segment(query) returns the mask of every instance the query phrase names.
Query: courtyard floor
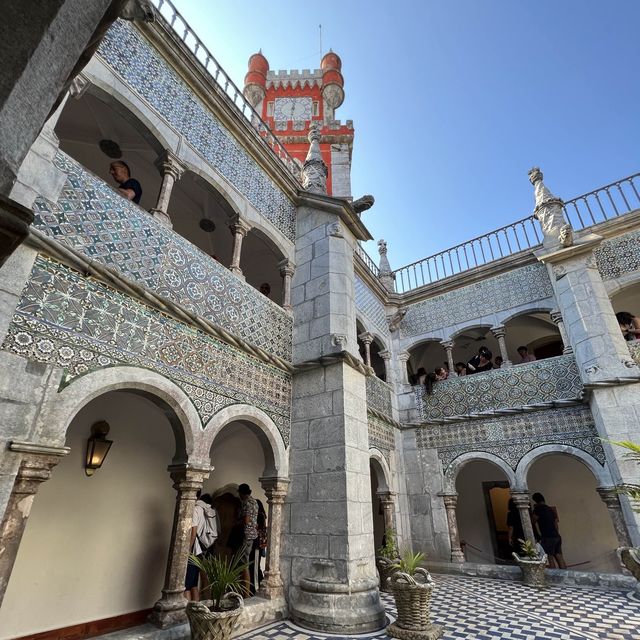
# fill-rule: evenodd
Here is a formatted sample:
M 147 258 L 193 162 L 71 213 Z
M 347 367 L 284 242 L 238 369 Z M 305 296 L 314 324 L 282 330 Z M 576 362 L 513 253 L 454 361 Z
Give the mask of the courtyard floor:
M 444 627 L 443 640 L 463 639 L 468 640 L 640 640 L 640 596 L 621 592 L 582 587 L 553 586 L 541 591 L 524 586 L 520 583 L 478 578 L 435 575 L 436 585 L 432 601 L 432 621 Z M 286 621 L 272 624 L 242 636 L 246 640 L 318 640 L 334 636 L 311 632 Z M 388 616 L 395 617 L 393 598 L 383 593 Z M 388 638 L 384 631 L 366 636 L 348 636 L 358 638 Z

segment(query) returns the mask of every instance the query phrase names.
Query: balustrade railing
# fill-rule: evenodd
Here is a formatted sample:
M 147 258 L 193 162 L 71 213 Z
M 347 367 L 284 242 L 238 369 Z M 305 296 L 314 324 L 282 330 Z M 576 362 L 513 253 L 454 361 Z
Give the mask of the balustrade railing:
M 379 269 L 371 257 L 365 251 L 360 244 L 356 244 L 355 252 L 373 274 L 374 276 L 379 277 Z
M 253 107 L 246 99 L 243 93 L 231 79 L 170 0 L 151 0 L 160 16 L 182 41 L 204 68 L 213 81 L 226 95 L 231 101 L 237 110 L 250 124 L 261 139 L 299 181 L 300 177 L 298 166 L 283 145 Z

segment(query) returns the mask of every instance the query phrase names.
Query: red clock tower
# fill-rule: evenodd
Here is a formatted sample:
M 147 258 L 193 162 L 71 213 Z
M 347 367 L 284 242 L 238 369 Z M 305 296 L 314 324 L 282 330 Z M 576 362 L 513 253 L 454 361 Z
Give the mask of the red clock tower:
M 320 147 L 322 157 L 328 169 L 327 190 L 328 195 L 351 198 L 351 186 L 350 175 L 354 133 L 352 120 L 348 120 L 343 124 L 335 118 L 335 112 L 344 100 L 344 81 L 341 71 L 341 61 L 338 55 L 330 51 L 321 59 L 321 69 L 312 70 L 271 71 L 267 60 L 260 51 L 250 57 L 244 85 L 244 94 L 282 143 L 293 158 L 303 164 L 309 148 L 308 134 L 311 121 L 319 123 L 321 136 Z

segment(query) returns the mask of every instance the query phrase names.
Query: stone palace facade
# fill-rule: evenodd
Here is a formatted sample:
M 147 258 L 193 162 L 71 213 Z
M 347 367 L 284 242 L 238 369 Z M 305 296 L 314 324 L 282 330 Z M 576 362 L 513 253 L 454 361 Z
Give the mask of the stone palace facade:
M 615 441 L 640 441 L 640 343 L 624 339 L 614 313 L 640 313 L 640 181 L 636 175 L 565 202 L 548 190 L 540 170 L 531 170 L 533 216 L 394 271 L 381 239 L 379 264 L 362 250 L 372 197 L 351 198 L 349 174 L 354 127 L 334 120 L 343 95 L 339 57 L 330 52 L 320 71 L 269 72 L 255 56 L 243 91 L 236 86 L 168 0 L 155 0 L 136 21 L 115 19 L 42 128 L 32 126 L 41 104 L 20 113 L 9 95 L 1 113 L 35 132 L 0 148 L 2 209 L 23 222 L 3 226 L 0 326 L 0 639 L 80 637 L 151 622 L 162 629 L 184 622 L 183 588 L 195 491 L 202 488 L 219 498 L 223 527 L 231 526 L 237 485 L 246 481 L 268 507 L 269 542 L 260 596 L 248 602 L 247 625 L 287 616 L 310 629 L 360 634 L 384 626 L 374 557 L 385 530 L 395 530 L 400 545 L 424 551 L 441 570 L 508 563 L 506 504 L 512 497 L 528 525 L 529 493 L 540 490 L 558 510 L 568 565 L 601 576 L 621 574 L 615 548 L 640 544 L 640 520 L 618 488 L 637 480 L 637 470 Z M 503 358 L 501 368 L 435 382 L 430 393 L 416 383 L 417 372 L 469 361 L 482 345 Z M 143 188 L 139 205 L 122 196 L 109 174 L 110 162 L 122 158 Z M 89 468 L 87 447 L 112 442 L 101 468 Z M 524 344 L 536 359 L 521 364 L 517 349 Z M 27 96 L 29 75 L 14 84 Z M 42 44 L 53 21 L 33 40 Z

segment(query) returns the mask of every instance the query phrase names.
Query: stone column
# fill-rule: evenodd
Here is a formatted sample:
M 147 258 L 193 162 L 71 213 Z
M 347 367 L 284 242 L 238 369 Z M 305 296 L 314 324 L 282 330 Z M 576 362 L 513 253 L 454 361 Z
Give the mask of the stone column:
M 365 349 L 365 364 L 370 367 L 371 365 L 371 361 L 370 346 L 373 341 L 373 335 L 367 332 L 362 332 L 358 337 L 364 345 Z
M 563 344 L 563 354 L 568 354 L 573 353 L 573 349 L 570 344 L 567 335 L 563 320 L 562 315 L 558 310 L 552 310 L 550 313 L 550 317 L 552 321 L 558 328 Z
M 395 505 L 394 498 L 395 494 L 390 491 L 379 491 L 377 494 L 380 500 L 382 506 L 385 532 L 391 531 L 395 532 L 394 515 Z
M 240 266 L 242 242 L 244 238 L 250 229 L 250 227 L 238 217 L 230 227 L 233 238 L 232 260 L 231 261 L 230 270 L 239 277 L 243 278 L 242 270 Z
M 270 477 L 259 478 L 267 499 L 268 511 L 268 537 L 267 554 L 265 568 L 265 576 L 259 591 L 260 596 L 267 599 L 275 599 L 284 597 L 284 587 L 280 570 L 280 559 L 284 503 L 290 481 L 286 478 Z
M 399 353 L 397 357 L 398 361 L 399 373 L 399 382 L 405 385 L 409 384 L 407 366 L 408 361 L 410 358 L 409 352 L 406 351 Z
M 172 223 L 168 213 L 168 208 L 173 187 L 176 181 L 180 179 L 186 169 L 178 160 L 176 156 L 169 150 L 165 150 L 164 154 L 160 157 L 156 163 L 162 176 L 162 180 L 156 206 L 149 211 L 160 222 L 167 227 L 172 228 Z
M 155 603 L 153 612 L 149 615 L 149 621 L 158 627 L 163 628 L 186 621 L 186 600 L 183 594 L 185 589 L 184 585 L 190 547 L 190 541 L 193 513 L 197 492 L 202 486 L 203 481 L 208 477 L 211 469 L 193 468 L 186 465 L 173 465 L 168 468 L 171 477 L 174 482 L 173 486 L 176 491 L 176 504 L 164 586 L 161 598 Z
M 609 512 L 618 541 L 620 547 L 631 547 L 631 541 L 622 510 L 617 487 L 598 487 L 596 490 L 605 504 Z
M 456 509 L 458 496 L 455 494 L 439 494 L 443 499 L 446 511 L 451 549 L 451 563 L 465 563 L 465 558 L 460 546 L 459 531 L 458 532 Z
M 455 364 L 453 356 L 453 351 L 454 343 L 453 339 L 448 341 L 442 341 L 441 343 L 445 350 L 446 354 L 447 361 L 449 366 L 449 377 L 457 377 L 457 373 L 455 371 Z
M 501 356 L 503 360 L 503 366 L 508 367 L 512 366 L 512 362 L 509 359 L 507 351 L 505 339 L 506 331 L 505 327 L 502 325 L 494 327 L 490 329 L 495 338 L 497 339 Z
M 535 536 L 529 510 L 530 508 L 530 500 L 528 492 L 521 492 L 511 491 L 511 496 L 518 510 L 524 534 L 526 540 L 530 540 L 535 542 Z
M 69 454 L 69 449 L 65 447 L 52 447 L 29 443 L 12 441 L 9 446 L 10 450 L 23 455 L 6 508 L 0 528 L 0 606 L 3 600 L 35 496 L 41 484 L 50 478 L 52 469 L 57 465 L 61 457 Z
M 385 381 L 389 384 L 393 384 L 394 381 L 393 370 L 391 363 L 392 354 L 390 350 L 379 351 L 379 356 L 383 359 L 385 368 Z
M 291 283 L 295 270 L 295 268 L 289 260 L 285 259 L 279 263 L 280 273 L 283 279 L 282 308 L 291 312 Z

